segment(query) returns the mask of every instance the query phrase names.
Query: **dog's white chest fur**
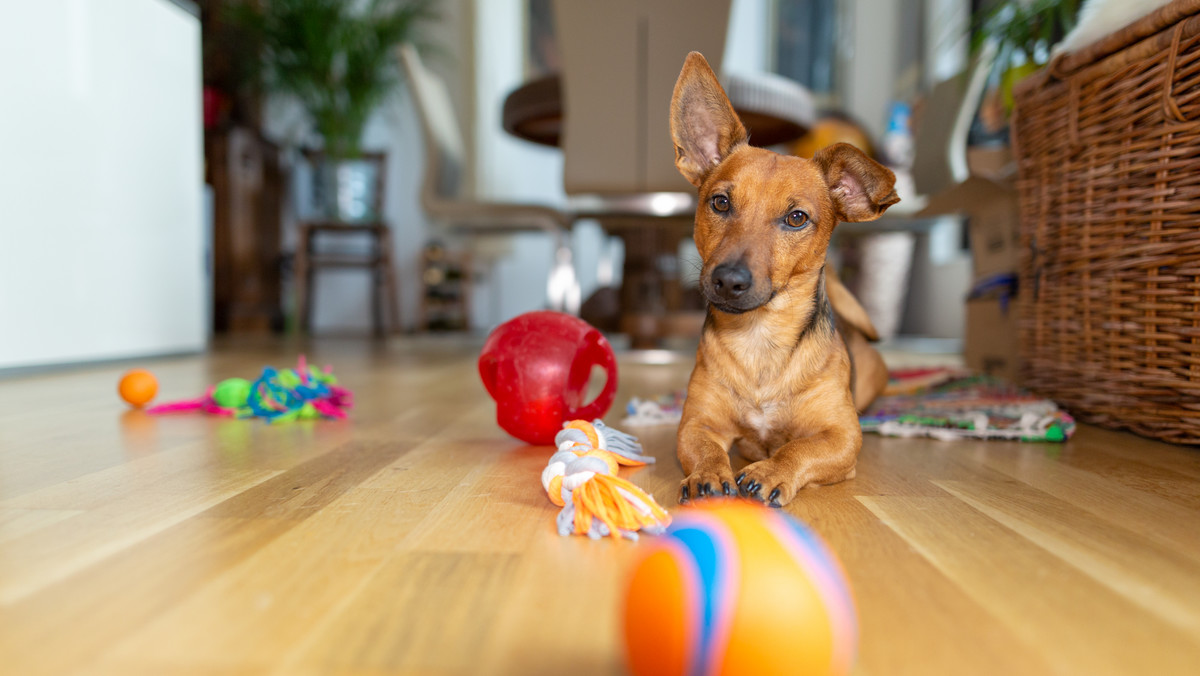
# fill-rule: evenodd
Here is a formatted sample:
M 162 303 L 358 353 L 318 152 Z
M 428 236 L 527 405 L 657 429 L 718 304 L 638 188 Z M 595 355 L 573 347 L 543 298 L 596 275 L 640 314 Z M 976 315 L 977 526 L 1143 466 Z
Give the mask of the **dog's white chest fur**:
M 772 431 L 777 429 L 783 407 L 776 403 L 769 403 L 756 407 L 750 406 L 743 418 L 747 426 L 755 430 L 761 439 L 765 441 Z

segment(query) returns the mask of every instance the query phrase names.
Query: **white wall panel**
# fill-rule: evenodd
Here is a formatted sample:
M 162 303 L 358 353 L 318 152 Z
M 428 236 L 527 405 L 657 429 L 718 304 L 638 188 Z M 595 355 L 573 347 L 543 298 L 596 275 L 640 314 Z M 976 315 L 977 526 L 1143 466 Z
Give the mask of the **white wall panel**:
M 205 236 L 202 224 L 202 153 L 200 31 L 198 18 L 168 0 L 40 0 L 0 3 L 0 368 L 142 356 L 202 349 L 206 334 Z

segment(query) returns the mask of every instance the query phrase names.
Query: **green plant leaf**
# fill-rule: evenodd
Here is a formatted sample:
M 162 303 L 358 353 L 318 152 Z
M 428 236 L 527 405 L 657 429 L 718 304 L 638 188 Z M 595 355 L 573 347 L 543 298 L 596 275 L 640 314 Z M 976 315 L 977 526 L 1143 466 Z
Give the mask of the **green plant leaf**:
M 359 154 L 362 131 L 370 116 L 401 80 L 394 58 L 394 47 L 405 42 L 417 42 L 420 26 L 437 18 L 433 0 L 373 0 L 359 9 L 344 0 L 263 0 L 260 8 L 248 3 L 239 6 L 235 21 L 259 47 L 257 59 L 258 79 L 267 91 L 293 97 L 303 106 L 325 145 L 325 153 L 335 157 L 351 157 Z
M 1022 54 L 1025 60 L 1043 66 L 1051 47 L 1075 26 L 1079 7 L 1079 0 L 1001 0 L 973 17 L 972 47 L 975 52 L 987 40 L 994 40 L 998 47 L 997 67 L 1003 69 L 1017 64 L 1016 54 Z

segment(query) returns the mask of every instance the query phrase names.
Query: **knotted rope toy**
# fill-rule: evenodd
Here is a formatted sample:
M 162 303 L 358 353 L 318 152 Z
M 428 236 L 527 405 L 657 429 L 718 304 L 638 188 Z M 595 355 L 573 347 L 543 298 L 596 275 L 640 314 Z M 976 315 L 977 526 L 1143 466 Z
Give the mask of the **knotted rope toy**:
M 608 536 L 638 540 L 638 530 L 653 535 L 662 534 L 670 523 L 670 516 L 651 496 L 630 481 L 617 476 L 619 466 L 642 466 L 655 462 L 656 458 L 641 454 L 642 447 L 633 436 L 610 427 L 597 419 L 591 423 L 581 420 L 568 421 L 554 439 L 558 450 L 552 457 L 542 474 L 542 483 L 552 502 L 562 508 L 556 519 L 559 535 L 584 534 L 593 539 Z
M 252 383 L 242 378 L 231 378 L 209 387 L 201 397 L 163 404 L 147 409 L 147 413 L 154 415 L 198 411 L 214 415 L 239 418 L 261 418 L 271 423 L 321 418 L 332 419 L 343 419 L 347 417 L 346 410 L 352 406 L 352 392 L 338 385 L 330 367 L 321 370 L 308 366 L 304 356 L 300 354 L 296 369 L 277 370 L 271 367 L 265 367 L 260 377 Z

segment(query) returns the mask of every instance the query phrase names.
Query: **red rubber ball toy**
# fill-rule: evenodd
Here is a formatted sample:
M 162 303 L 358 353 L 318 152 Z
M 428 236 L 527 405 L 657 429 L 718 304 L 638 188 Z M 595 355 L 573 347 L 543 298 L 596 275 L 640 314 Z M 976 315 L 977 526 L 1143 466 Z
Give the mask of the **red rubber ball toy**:
M 579 318 L 553 311 L 538 311 L 524 314 L 505 322 L 491 332 L 482 350 L 478 365 L 482 380 L 488 392 L 497 404 L 497 423 L 509 434 L 530 444 L 551 444 L 564 422 L 576 419 L 592 420 L 603 416 L 612 404 L 617 386 L 616 356 L 606 338 L 596 329 Z M 593 367 L 598 365 L 604 368 L 607 378 L 604 388 L 594 401 L 584 407 L 583 402 Z

